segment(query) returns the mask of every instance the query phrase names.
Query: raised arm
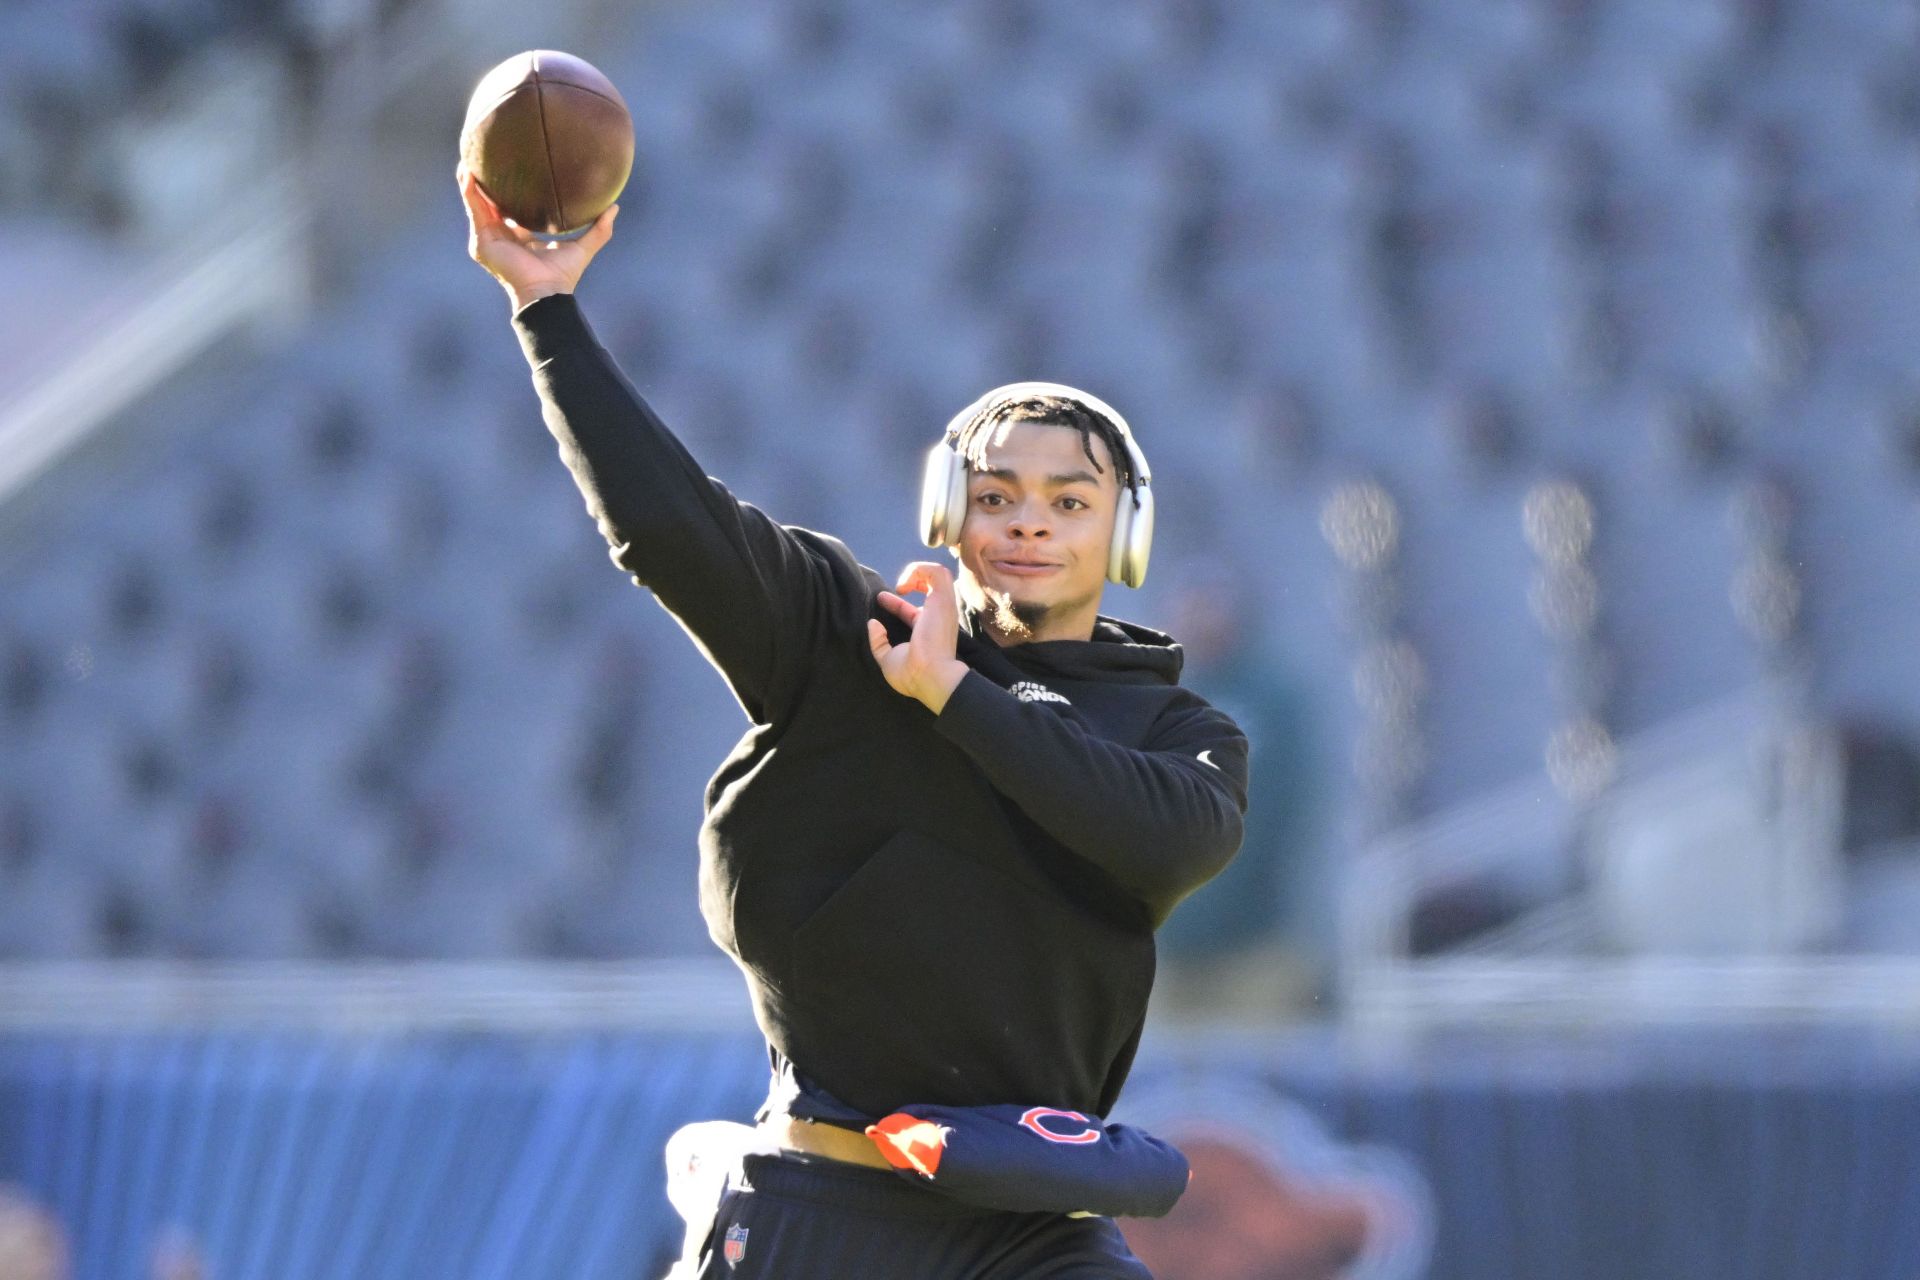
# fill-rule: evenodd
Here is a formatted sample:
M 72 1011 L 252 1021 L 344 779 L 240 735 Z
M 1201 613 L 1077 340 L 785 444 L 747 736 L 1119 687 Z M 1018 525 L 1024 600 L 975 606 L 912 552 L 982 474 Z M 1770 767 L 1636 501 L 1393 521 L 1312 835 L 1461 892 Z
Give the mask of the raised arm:
M 523 229 L 508 226 L 469 174 L 460 174 L 470 222 L 469 254 L 502 284 L 513 305 L 513 326 L 531 367 L 544 419 L 616 564 L 655 594 L 721 671 L 750 717 L 765 720 L 811 626 L 833 540 L 784 527 L 710 478 L 636 391 L 592 332 L 572 292 L 588 262 L 610 237 L 617 205 L 577 242 L 541 242 Z

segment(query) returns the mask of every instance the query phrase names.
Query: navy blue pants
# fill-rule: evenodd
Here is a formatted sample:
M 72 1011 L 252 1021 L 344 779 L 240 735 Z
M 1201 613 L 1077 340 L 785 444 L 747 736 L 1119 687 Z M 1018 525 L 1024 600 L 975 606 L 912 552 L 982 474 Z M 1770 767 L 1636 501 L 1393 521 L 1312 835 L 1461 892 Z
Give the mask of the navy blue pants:
M 729 1184 L 699 1262 L 699 1280 L 752 1280 L 759 1277 L 804 1280 L 1153 1280 L 1110 1218 L 1073 1218 L 1051 1213 L 1012 1213 L 974 1208 L 917 1187 L 890 1172 L 794 1155 L 746 1157 L 743 1183 Z

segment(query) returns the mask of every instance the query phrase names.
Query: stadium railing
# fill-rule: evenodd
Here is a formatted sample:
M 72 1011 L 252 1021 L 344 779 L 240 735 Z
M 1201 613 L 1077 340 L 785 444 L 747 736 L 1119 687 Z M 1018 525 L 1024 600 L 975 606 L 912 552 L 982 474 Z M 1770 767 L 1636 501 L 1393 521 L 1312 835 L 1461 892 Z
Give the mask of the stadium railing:
M 745 986 L 734 964 L 718 956 L 589 962 L 497 961 L 316 962 L 288 961 L 207 962 L 123 960 L 0 963 L 0 1035 L 282 1030 L 316 1034 L 483 1032 L 507 1035 L 602 1031 L 659 1031 L 685 1034 L 743 1032 L 754 1024 Z
M 1388 834 L 1362 851 L 1342 889 L 1342 1015 L 1354 1031 L 1390 1038 L 1449 1027 L 1546 1025 L 1597 1029 L 1744 1023 L 1910 1025 L 1920 1020 L 1920 959 L 1848 952 L 1840 935 L 1843 756 L 1836 735 L 1783 712 L 1764 693 L 1720 705 L 1627 740 L 1611 787 L 1585 806 L 1558 794 L 1544 776 Z

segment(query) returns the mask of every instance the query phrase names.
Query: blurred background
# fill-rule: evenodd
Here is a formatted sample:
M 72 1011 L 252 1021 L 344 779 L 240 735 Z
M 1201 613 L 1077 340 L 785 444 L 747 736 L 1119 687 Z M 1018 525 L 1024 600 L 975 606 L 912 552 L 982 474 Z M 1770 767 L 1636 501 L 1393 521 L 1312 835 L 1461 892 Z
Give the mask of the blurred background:
M 1171 1219 L 1124 1225 L 1162 1279 L 1907 1277 L 1920 1263 L 1920 203 L 1920 6 L 1901 0 L 463 0 L 0 0 L 0 812 L 0 1278 L 658 1277 L 678 1247 L 659 1151 L 678 1123 L 752 1111 L 766 1070 L 738 976 L 708 943 L 694 901 L 702 788 L 743 727 L 736 704 L 674 622 L 614 567 L 546 433 L 499 287 L 468 260 L 452 166 L 467 94 L 485 69 L 526 47 L 575 51 L 609 74 L 634 110 L 638 159 L 617 235 L 580 290 L 598 334 L 707 469 L 780 520 L 836 533 L 885 574 L 913 557 L 918 458 L 956 407 L 1016 377 L 1083 384 L 1126 412 L 1153 462 L 1162 518 L 1150 582 L 1106 607 L 1186 644 L 1188 679 L 1253 738 L 1254 805 L 1241 858 L 1169 921 L 1149 1037 L 1121 1115 L 1164 1129 L 1212 1171 Z

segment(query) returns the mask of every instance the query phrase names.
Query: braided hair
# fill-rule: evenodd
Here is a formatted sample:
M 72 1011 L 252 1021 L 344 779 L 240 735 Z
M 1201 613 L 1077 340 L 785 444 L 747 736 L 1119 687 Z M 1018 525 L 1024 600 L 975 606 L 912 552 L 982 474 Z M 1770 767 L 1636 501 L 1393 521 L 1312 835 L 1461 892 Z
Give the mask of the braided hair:
M 1072 397 L 1047 394 L 995 401 L 961 428 L 953 446 L 974 470 L 986 469 L 986 449 L 1002 442 L 1015 423 L 1028 422 L 1071 427 L 1080 433 L 1083 452 L 1097 473 L 1105 474 L 1091 448 L 1091 439 L 1096 435 L 1103 440 L 1118 472 L 1119 486 L 1132 493 L 1137 488 L 1132 454 L 1118 427 L 1105 415 Z

